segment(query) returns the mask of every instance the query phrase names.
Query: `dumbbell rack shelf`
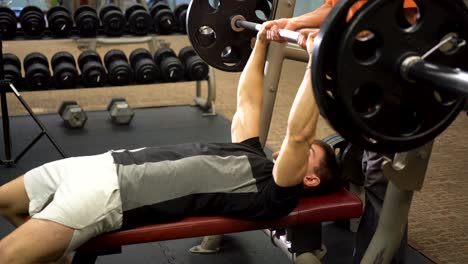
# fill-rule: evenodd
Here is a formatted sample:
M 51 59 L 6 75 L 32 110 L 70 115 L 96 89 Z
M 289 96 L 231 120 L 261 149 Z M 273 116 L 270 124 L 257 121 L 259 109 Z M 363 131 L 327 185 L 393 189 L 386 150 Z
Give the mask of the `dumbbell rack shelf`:
M 15 37 L 10 39 L 3 39 L 8 41 L 31 40 L 49 40 L 72 39 L 95 38 L 123 38 L 140 37 L 149 36 L 147 37 L 158 36 L 178 36 L 187 35 L 183 32 L 176 32 L 169 34 L 159 34 L 153 30 L 144 35 L 140 35 L 132 34 L 127 28 L 122 35 L 116 36 L 110 36 L 105 34 L 102 28 L 99 28 L 95 35 L 88 35 L 82 36 L 77 28 L 71 28 L 70 33 L 68 36 L 60 37 L 54 36 L 52 32 L 47 28 L 42 35 L 38 37 L 30 37 L 26 36 L 22 30 L 18 27 Z
M 66 157 L 65 153 L 47 131 L 45 127 L 20 94 L 14 86 L 4 79 L 3 62 L 3 43 L 0 35 L 0 97 L 2 118 L 3 132 L 5 159 L 0 161 L 0 165 L 4 165 L 10 167 L 16 164 L 33 145 L 38 142 L 44 134 L 64 159 Z M 12 91 L 23 106 L 28 112 L 38 126 L 41 130 L 39 134 L 20 152 L 16 158 L 12 159 L 12 145 L 10 131 L 10 127 L 8 110 L 7 99 L 6 95 L 8 91 Z

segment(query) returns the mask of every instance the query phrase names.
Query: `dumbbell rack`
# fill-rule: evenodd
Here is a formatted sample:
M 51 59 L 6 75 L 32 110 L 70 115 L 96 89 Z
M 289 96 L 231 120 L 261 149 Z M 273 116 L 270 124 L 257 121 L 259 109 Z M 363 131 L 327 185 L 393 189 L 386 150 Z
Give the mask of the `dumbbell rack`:
M 4 79 L 3 52 L 3 43 L 0 35 L 0 97 L 2 118 L 5 159 L 0 161 L 0 165 L 4 165 L 10 167 L 16 164 L 33 145 L 38 142 L 41 137 L 45 135 L 60 154 L 64 159 L 66 156 L 64 152 L 55 141 L 47 131 L 42 123 L 26 102 L 21 95 L 13 85 L 8 81 Z M 12 91 L 23 106 L 27 110 L 29 114 L 40 128 L 41 132 L 24 148 L 16 158 L 12 159 L 12 144 L 11 140 L 9 118 L 7 102 L 7 97 L 6 95 L 8 91 Z

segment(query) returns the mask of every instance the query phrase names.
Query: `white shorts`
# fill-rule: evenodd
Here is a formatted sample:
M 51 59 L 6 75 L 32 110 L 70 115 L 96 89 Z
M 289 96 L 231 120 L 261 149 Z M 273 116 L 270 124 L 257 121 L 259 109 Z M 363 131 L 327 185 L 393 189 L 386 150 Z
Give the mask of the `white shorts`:
M 27 172 L 24 177 L 25 189 L 30 200 L 29 207 L 29 212 L 32 218 L 49 220 L 71 228 L 75 230 L 67 249 L 66 254 L 74 250 L 88 240 L 100 234 L 122 228 L 122 206 L 116 168 L 113 158 L 109 152 L 101 155 L 70 158 L 52 162 Z

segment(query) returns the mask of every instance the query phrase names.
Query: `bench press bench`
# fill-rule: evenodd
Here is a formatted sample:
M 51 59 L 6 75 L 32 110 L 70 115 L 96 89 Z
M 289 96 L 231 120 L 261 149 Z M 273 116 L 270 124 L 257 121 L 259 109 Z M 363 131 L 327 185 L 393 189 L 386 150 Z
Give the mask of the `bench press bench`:
M 348 191 L 343 188 L 338 191 L 327 195 L 306 197 L 302 198 L 297 207 L 288 215 L 280 219 L 269 221 L 251 221 L 239 219 L 215 216 L 191 217 L 175 222 L 142 226 L 134 229 L 118 231 L 101 235 L 92 239 L 77 249 L 72 263 L 95 263 L 98 256 L 103 255 L 121 253 L 121 247 L 127 245 L 177 239 L 212 235 L 273 228 L 281 228 L 315 224 L 327 221 L 333 221 L 360 217 L 362 210 L 362 203 L 360 199 Z

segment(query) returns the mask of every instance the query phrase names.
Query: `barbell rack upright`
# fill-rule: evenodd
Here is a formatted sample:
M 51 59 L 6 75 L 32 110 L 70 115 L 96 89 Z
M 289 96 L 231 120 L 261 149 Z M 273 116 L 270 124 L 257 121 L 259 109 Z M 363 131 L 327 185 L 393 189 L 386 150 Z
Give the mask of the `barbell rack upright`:
M 5 79 L 4 73 L 3 50 L 3 42 L 0 34 L 0 97 L 2 118 L 5 159 L 0 161 L 0 165 L 10 167 L 17 163 L 26 153 L 41 137 L 45 135 L 63 158 L 67 157 L 65 153 L 47 131 L 42 123 L 21 95 L 11 83 Z M 41 130 L 39 134 L 20 152 L 16 158 L 12 159 L 12 144 L 10 130 L 10 126 L 7 99 L 7 91 L 12 91 L 16 97 L 27 111 Z

